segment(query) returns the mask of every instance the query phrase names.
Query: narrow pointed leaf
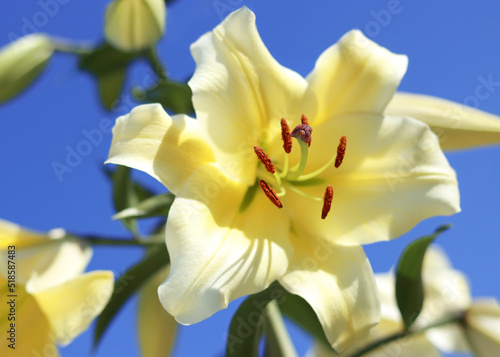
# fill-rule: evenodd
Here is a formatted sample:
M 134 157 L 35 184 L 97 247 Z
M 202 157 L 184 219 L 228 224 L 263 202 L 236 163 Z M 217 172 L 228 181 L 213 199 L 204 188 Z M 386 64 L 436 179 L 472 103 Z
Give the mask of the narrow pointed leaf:
M 445 225 L 440 227 L 431 235 L 423 237 L 409 244 L 402 254 L 397 267 L 396 276 L 396 297 L 399 309 L 404 323 L 405 329 L 408 329 L 416 319 L 420 313 L 423 305 L 424 297 L 424 293 L 422 281 L 422 266 L 425 254 L 428 247 L 434 240 L 438 236 L 450 227 Z
M 138 200 L 137 196 L 135 192 L 133 182 L 130 178 L 130 168 L 118 165 L 112 176 L 113 184 L 113 198 L 116 211 L 119 212 L 137 204 Z M 137 225 L 135 219 L 123 219 L 122 221 L 127 228 L 133 233 L 137 233 Z
M 134 206 L 125 209 L 113 216 L 114 219 L 137 218 L 144 218 L 156 216 L 167 216 L 175 197 L 172 193 L 167 193 L 161 195 L 150 197 Z
M 138 58 L 145 56 L 143 52 L 122 52 L 105 43 L 88 54 L 81 55 L 79 63 L 79 68 L 92 74 L 96 79 L 98 83 L 100 96 L 102 103 L 106 109 L 112 109 L 116 104 L 120 96 L 126 76 L 126 72 L 128 64 Z
M 169 263 L 169 257 L 165 245 L 160 245 L 150 249 L 144 259 L 132 267 L 126 272 L 116 281 L 112 297 L 99 317 L 97 321 L 94 336 L 94 348 L 97 347 L 104 333 L 109 325 L 128 299 L 141 288 L 142 284 L 148 280 L 152 276 L 160 269 Z
M 258 357 L 258 352 L 259 342 L 264 330 L 264 323 L 265 319 L 264 315 L 266 305 L 276 297 L 282 296 L 283 289 L 278 283 L 274 283 L 262 292 L 247 297 L 240 306 L 234 315 L 231 321 L 227 338 L 226 357 L 237 357 L 241 356 Z

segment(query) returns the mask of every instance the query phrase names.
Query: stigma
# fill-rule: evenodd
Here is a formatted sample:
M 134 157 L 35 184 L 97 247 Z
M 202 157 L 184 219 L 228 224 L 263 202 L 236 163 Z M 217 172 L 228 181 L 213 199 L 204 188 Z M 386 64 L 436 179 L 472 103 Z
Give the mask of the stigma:
M 260 146 L 254 146 L 254 151 L 267 173 L 262 173 L 263 177 L 258 179 L 259 185 L 265 195 L 276 207 L 281 208 L 284 206 L 279 197 L 285 196 L 287 189 L 309 199 L 322 202 L 321 218 L 325 220 L 331 209 L 334 194 L 333 185 L 327 185 L 323 197 L 316 197 L 308 194 L 301 189 L 301 186 L 318 185 L 318 179 L 312 180 L 329 168 L 333 166 L 336 168 L 340 167 L 345 157 L 347 144 L 347 140 L 346 136 L 341 136 L 336 151 L 329 161 L 322 167 L 312 172 L 306 172 L 307 161 L 312 138 L 313 129 L 310 125 L 307 117 L 303 114 L 300 119 L 301 123 L 296 126 L 291 132 L 286 119 L 282 118 L 280 122 L 281 128 L 281 136 L 283 143 L 283 149 L 285 153 L 285 159 L 281 171 L 276 166 L 270 156 Z M 297 139 L 301 153 L 299 162 L 294 167 L 289 167 L 289 155 L 292 149 L 292 138 Z M 268 180 L 274 178 L 274 182 Z M 267 179 L 271 184 L 266 181 Z

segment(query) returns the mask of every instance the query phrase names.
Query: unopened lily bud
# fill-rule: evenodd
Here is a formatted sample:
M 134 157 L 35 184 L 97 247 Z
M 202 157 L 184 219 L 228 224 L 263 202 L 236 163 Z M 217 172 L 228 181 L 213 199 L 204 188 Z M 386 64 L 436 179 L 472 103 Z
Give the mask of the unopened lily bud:
M 114 0 L 108 7 L 106 11 L 105 22 L 105 36 L 107 41 L 112 45 L 118 49 L 127 52 L 139 51 L 152 46 L 163 36 L 165 26 L 166 8 L 164 0 Z
M 17 95 L 30 85 L 38 75 L 42 72 L 53 53 L 54 47 L 49 37 L 42 34 L 33 34 L 21 38 L 0 49 L 0 103 L 4 102 Z

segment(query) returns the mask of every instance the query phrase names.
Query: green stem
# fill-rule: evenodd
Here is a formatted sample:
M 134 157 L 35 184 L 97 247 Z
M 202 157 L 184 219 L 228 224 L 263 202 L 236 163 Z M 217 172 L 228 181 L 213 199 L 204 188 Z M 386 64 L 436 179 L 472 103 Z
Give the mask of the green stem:
M 82 237 L 77 237 L 77 238 L 85 241 L 92 245 L 99 245 L 122 246 L 150 246 L 162 244 L 166 244 L 163 240 L 159 241 L 155 240 L 136 240 L 116 238 L 109 238 L 90 236 L 84 236 Z
M 410 329 L 405 331 L 398 332 L 375 341 L 365 346 L 357 351 L 348 357 L 360 357 L 384 345 L 406 337 L 415 335 L 420 334 L 430 329 L 442 326 L 451 323 L 457 323 L 463 320 L 464 312 L 460 313 L 436 322 L 417 330 Z
M 280 351 L 282 356 L 291 357 L 296 357 L 298 356 L 292 341 L 285 325 L 279 308 L 276 300 L 272 300 L 266 305 L 266 309 L 267 317 L 273 337 L 275 340 Z
M 154 47 L 150 47 L 147 53 L 147 57 L 149 60 L 155 72 L 159 77 L 161 80 L 166 81 L 168 80 L 167 72 L 165 67 L 163 65 L 159 59 L 155 49 Z
M 55 38 L 50 38 L 55 50 L 60 52 L 73 54 L 80 55 L 90 54 L 93 50 L 92 46 L 85 44 L 71 42 L 65 39 Z
M 308 155 L 308 144 L 300 139 L 297 139 L 298 142 L 301 150 L 301 156 L 299 164 L 297 168 L 291 175 L 286 178 L 288 181 L 292 181 L 297 179 L 304 171 L 306 167 L 307 163 Z

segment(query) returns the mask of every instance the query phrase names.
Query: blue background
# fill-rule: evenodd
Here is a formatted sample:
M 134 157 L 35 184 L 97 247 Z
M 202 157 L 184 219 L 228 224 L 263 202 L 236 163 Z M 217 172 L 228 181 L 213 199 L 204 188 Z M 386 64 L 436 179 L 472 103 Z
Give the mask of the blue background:
M 401 90 L 438 96 L 461 103 L 474 92 L 482 77 L 500 81 L 500 3 L 496 1 L 410 1 L 318 1 L 310 2 L 294 0 L 265 2 L 233 0 L 180 0 L 168 7 L 167 32 L 160 44 L 160 56 L 167 65 L 172 79 L 183 80 L 189 78 L 195 67 L 188 48 L 198 37 L 218 24 L 228 12 L 246 4 L 256 13 L 258 28 L 267 47 L 279 62 L 305 76 L 312 69 L 317 57 L 351 28 L 360 28 L 370 38 L 394 52 L 407 54 L 410 60 L 408 71 L 400 86 Z M 52 166 L 54 162 L 65 163 L 67 147 L 74 149 L 86 138 L 81 131 L 99 129 L 100 121 L 115 118 L 135 106 L 127 93 L 122 99 L 119 112 L 107 112 L 102 110 L 96 94 L 96 84 L 89 75 L 77 72 L 75 56 L 62 54 L 55 57 L 42 77 L 22 95 L 0 107 L 0 217 L 40 231 L 63 227 L 74 232 L 126 237 L 126 232 L 119 222 L 112 221 L 111 187 L 102 172 L 102 164 L 107 155 L 112 134 L 104 134 L 104 138 L 78 166 L 58 180 Z M 499 272 L 500 233 L 500 147 L 493 147 L 446 154 L 457 172 L 461 191 L 463 212 L 453 217 L 438 217 L 423 222 L 405 236 L 392 242 L 366 246 L 375 272 L 387 271 L 396 261 L 403 247 L 414 238 L 431 232 L 441 223 L 453 223 L 453 229 L 438 239 L 456 266 L 469 276 L 474 296 L 500 296 Z M 99 43 L 103 36 L 103 17 L 107 1 L 89 0 L 66 0 L 56 8 L 42 7 L 51 0 L 2 3 L 0 14 L 0 46 L 7 44 L 11 33 L 22 35 L 34 30 L 56 36 Z M 173 356 L 221 356 L 224 350 L 224 335 L 238 302 L 233 302 L 227 309 L 196 325 L 181 328 Z M 96 356 L 138 356 L 136 329 L 136 302 L 133 298 L 114 322 L 99 347 Z M 110 269 L 119 274 L 142 257 L 142 248 L 96 248 L 89 270 Z M 86 356 L 90 354 L 93 331 L 89 330 L 61 351 L 63 356 Z M 133 85 L 151 84 L 146 64 L 140 62 L 134 65 L 127 83 L 128 94 Z M 489 98 L 479 101 L 479 108 L 500 115 L 500 87 L 496 87 Z M 295 326 L 290 327 L 300 355 L 305 353 L 310 343 L 309 338 Z M 159 193 L 166 189 L 142 173 L 136 172 L 136 177 Z M 396 8 L 398 12 L 387 17 L 389 8 Z

